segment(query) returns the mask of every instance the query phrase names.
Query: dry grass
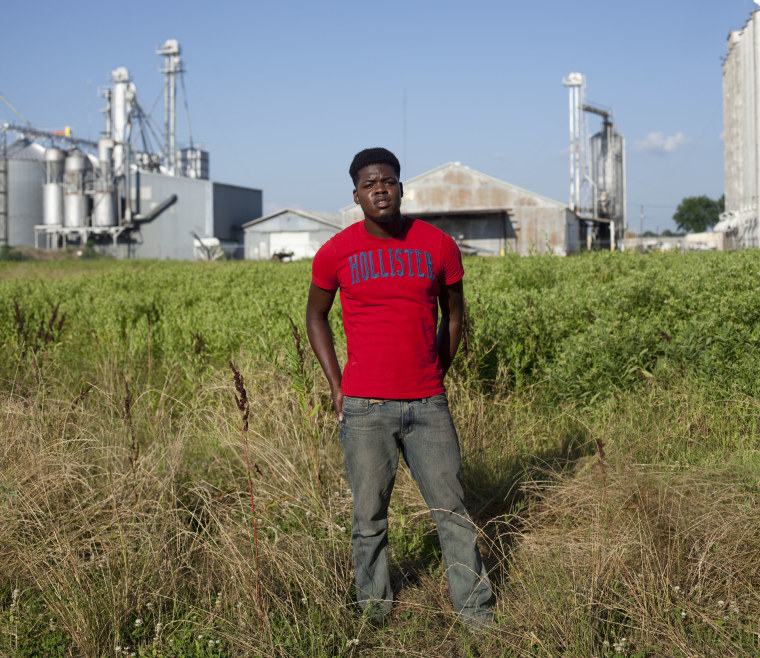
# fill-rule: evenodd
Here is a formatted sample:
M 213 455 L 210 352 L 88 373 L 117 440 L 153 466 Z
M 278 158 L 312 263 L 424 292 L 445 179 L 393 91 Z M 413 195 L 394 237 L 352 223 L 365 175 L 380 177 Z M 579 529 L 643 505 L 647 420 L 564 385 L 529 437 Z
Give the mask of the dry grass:
M 757 652 L 760 610 L 760 520 L 756 490 L 747 488 L 739 474 L 730 470 L 707 469 L 661 470 L 606 465 L 605 487 L 598 458 L 588 458 L 533 496 L 531 508 L 523 517 L 509 580 L 510 598 L 504 600 L 504 614 L 541 641 L 534 644 L 541 655 L 563 655 L 571 647 L 574 655 L 600 654 L 606 640 L 610 646 L 626 637 L 627 652 L 650 651 L 652 655 L 753 655 Z
M 286 372 L 242 356 L 236 360 L 247 381 L 251 470 L 258 527 L 259 569 L 254 558 L 253 523 L 233 380 L 228 370 L 211 371 L 189 397 L 176 373 L 168 372 L 161 387 L 146 387 L 138 372 L 130 380 L 129 420 L 125 414 L 124 375 L 107 362 L 75 389 L 66 389 L 44 365 L 8 387 L 0 408 L 0 653 L 11 654 L 48 641 L 74 656 L 113 655 L 117 646 L 146 655 L 153 655 L 234 656 L 580 656 L 624 654 L 662 656 L 757 655 L 760 610 L 760 519 L 751 475 L 734 468 L 641 465 L 630 456 L 652 442 L 658 414 L 632 434 L 633 421 L 624 412 L 616 425 L 606 412 L 580 420 L 576 410 L 543 415 L 536 400 L 526 396 L 494 400 L 452 383 L 452 397 L 475 516 L 482 528 L 484 553 L 498 591 L 496 629 L 475 640 L 462 631 L 451 611 L 432 526 L 423 502 L 406 469 L 400 471 L 391 511 L 393 566 L 400 595 L 388 627 L 369 628 L 356 613 L 351 593 L 350 504 L 332 412 L 326 411 L 326 391 L 303 389 L 322 410 L 307 423 Z M 680 418 L 669 441 L 695 430 L 694 414 L 679 406 L 683 392 L 671 393 L 668 418 Z M 607 460 L 588 454 L 597 435 L 612 437 Z M 322 491 L 314 474 L 314 446 L 318 451 Z M 632 398 L 618 401 L 617 409 L 633 408 Z M 257 583 L 261 584 L 262 606 L 257 605 Z M 720 423 L 714 412 L 705 423 Z

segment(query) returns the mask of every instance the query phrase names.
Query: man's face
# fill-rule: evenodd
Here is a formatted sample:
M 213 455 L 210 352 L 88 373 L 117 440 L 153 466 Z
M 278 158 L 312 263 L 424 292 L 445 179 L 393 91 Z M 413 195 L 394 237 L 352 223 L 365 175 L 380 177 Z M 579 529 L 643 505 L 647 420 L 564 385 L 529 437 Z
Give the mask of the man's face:
M 382 224 L 389 223 L 400 214 L 401 199 L 403 195 L 403 188 L 395 173 L 393 167 L 387 164 L 373 164 L 360 169 L 358 173 L 358 179 L 353 194 L 355 202 L 360 205 L 366 218 Z

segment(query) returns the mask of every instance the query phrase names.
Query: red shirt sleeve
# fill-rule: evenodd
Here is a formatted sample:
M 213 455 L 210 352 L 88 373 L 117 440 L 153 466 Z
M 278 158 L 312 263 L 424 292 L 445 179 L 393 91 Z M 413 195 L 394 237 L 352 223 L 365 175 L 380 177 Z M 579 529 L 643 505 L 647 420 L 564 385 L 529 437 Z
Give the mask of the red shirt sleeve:
M 444 279 L 443 283 L 447 285 L 451 285 L 462 279 L 464 275 L 464 271 L 461 257 L 461 253 L 457 244 L 448 234 L 444 234 L 441 247 L 441 263 Z
M 317 286 L 326 290 L 336 290 L 339 288 L 338 277 L 338 265 L 333 242 L 329 239 L 318 251 L 314 258 L 312 266 L 312 282 Z

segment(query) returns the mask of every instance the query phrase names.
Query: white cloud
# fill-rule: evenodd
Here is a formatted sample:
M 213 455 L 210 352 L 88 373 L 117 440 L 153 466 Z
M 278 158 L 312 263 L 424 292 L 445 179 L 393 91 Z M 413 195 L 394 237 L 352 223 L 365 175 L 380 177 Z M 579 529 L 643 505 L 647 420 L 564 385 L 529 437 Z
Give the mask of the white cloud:
M 674 135 L 666 137 L 663 132 L 652 132 L 648 134 L 644 140 L 637 140 L 635 146 L 636 150 L 658 153 L 672 153 L 679 149 L 691 141 L 681 131 Z

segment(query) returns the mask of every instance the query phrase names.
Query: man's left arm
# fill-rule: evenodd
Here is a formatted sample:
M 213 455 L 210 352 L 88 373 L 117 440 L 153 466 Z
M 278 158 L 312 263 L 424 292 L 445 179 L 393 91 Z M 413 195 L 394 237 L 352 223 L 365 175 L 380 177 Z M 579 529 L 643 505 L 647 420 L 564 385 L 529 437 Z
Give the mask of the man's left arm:
M 441 311 L 441 318 L 437 335 L 437 350 L 444 377 L 449 369 L 459 346 L 462 335 L 464 308 L 463 280 L 458 281 L 450 285 L 443 285 L 439 297 L 439 303 Z

